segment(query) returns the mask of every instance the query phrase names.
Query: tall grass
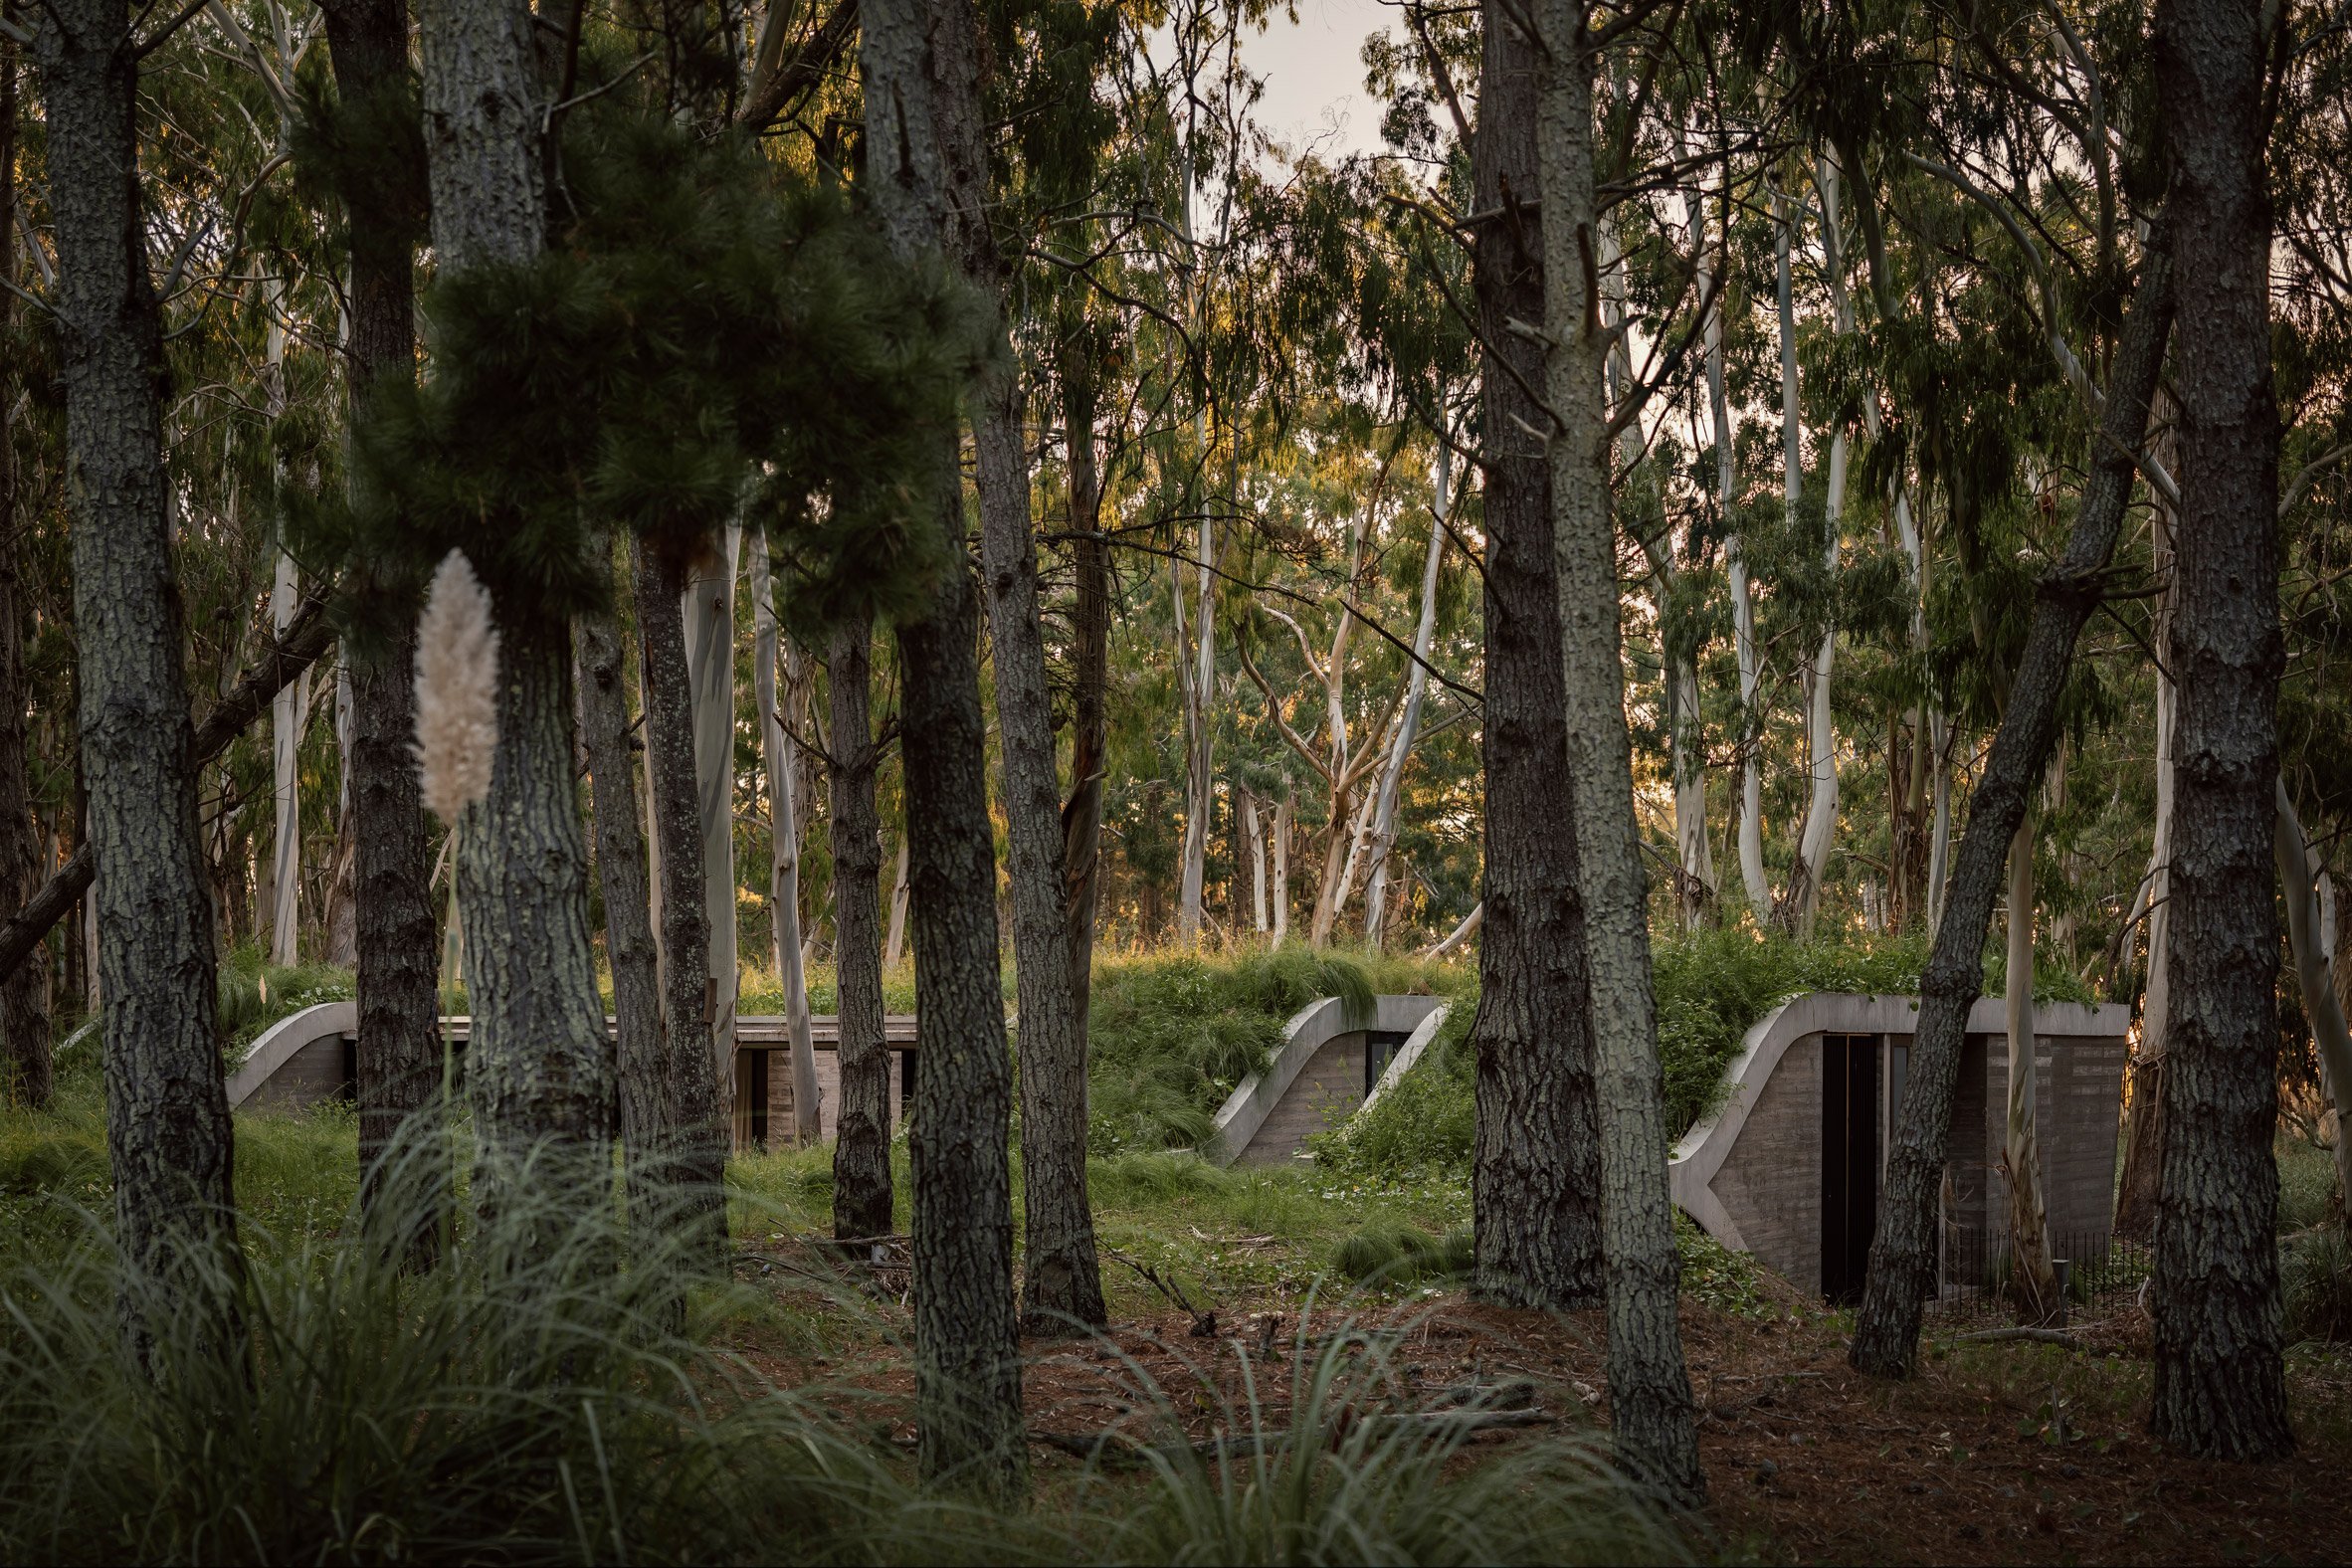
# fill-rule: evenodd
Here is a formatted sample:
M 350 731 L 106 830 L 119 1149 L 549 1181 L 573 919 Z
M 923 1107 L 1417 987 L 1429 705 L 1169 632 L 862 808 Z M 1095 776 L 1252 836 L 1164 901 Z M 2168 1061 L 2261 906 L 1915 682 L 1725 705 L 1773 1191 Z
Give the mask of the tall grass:
M 441 1271 L 401 1273 L 401 1216 L 434 1212 L 447 1153 L 423 1144 L 399 1155 L 383 1210 L 291 1234 L 267 1234 L 249 1214 L 245 1257 L 162 1281 L 140 1274 L 90 1220 L 71 1258 L 0 1274 L 0 1561 L 249 1562 L 294 1560 L 1280 1563 L 1664 1560 L 1682 1545 L 1585 1442 L 1541 1443 L 1498 1463 L 1474 1464 L 1461 1425 L 1386 1421 L 1418 1395 L 1376 1347 L 1345 1331 L 1295 1345 L 1286 1383 L 1230 1396 L 1130 1377 L 1128 1435 L 1083 1465 L 1041 1468 L 1046 1506 L 1006 1512 L 920 1489 L 890 1431 L 905 1412 L 888 1398 L 844 1385 L 783 1387 L 708 1338 L 715 1326 L 741 1322 L 743 1287 L 700 1289 L 683 1326 L 672 1313 L 688 1261 L 664 1236 L 628 1232 L 599 1195 L 514 1184 L 527 1197 L 460 1233 Z M 115 1300 L 130 1299 L 152 1333 L 144 1363 L 123 1348 Z M 1203 1454 L 1181 1440 L 1211 1399 L 1228 1445 Z M 850 1322 L 864 1311 L 846 1291 L 821 1310 Z
M 1367 1007 L 1374 992 L 1364 967 L 1348 958 L 1289 944 L 1216 956 L 1180 951 L 1102 958 L 1094 967 L 1089 1018 L 1090 1150 L 1098 1155 L 1140 1149 L 1195 1147 L 1211 1133 L 1216 1109 L 1242 1078 L 1264 1067 L 1280 1041 L 1283 1024 L 1296 1010 L 1321 997 L 1336 995 Z

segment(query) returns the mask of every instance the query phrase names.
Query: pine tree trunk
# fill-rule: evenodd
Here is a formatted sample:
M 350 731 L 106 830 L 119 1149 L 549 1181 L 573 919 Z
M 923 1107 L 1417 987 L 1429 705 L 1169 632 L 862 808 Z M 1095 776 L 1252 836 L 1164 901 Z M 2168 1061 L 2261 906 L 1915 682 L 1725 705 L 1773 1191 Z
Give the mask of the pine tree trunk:
M 1983 986 L 1982 951 L 1991 911 L 2002 886 L 2009 847 L 2058 738 L 2058 709 L 2076 638 L 2099 600 L 2099 579 L 2113 548 L 2134 481 L 2133 455 L 2141 444 L 2173 311 L 2170 260 L 2152 243 L 2116 351 L 2101 422 L 2088 458 L 2090 472 L 2064 551 L 2040 585 L 2003 719 L 1975 793 L 1951 885 L 1942 892 L 1895 1139 L 1888 1158 L 1864 1296 L 1849 1358 L 1856 1369 L 1882 1376 L 1907 1376 L 1914 1366 L 1922 1305 L 1938 1285 L 1937 1210 L 1951 1129 L 1951 1111 L 1967 1015 Z M 1945 803 L 1938 793 L 1938 833 L 1943 831 Z
M 519 592 L 495 598 L 500 647 L 498 733 L 489 797 L 460 824 L 457 873 L 465 919 L 465 959 L 474 1022 L 467 1068 L 480 1147 L 476 1193 L 490 1204 L 526 1156 L 551 1141 L 559 1156 L 537 1185 L 559 1192 L 607 1166 L 613 1088 L 611 1052 L 596 981 L 587 914 L 587 853 L 576 801 L 569 627 Z M 445 277 L 472 267 L 527 264 L 543 249 L 545 211 L 541 138 L 544 116 L 528 8 L 516 0 L 429 0 L 420 7 L 419 32 L 434 250 Z
M 436 988 L 436 925 L 428 882 L 427 829 L 415 767 L 414 629 L 403 622 L 375 660 L 351 662 L 351 807 L 353 847 L 353 935 L 358 1015 L 358 1101 L 361 1168 L 368 1173 L 411 1117 L 431 1110 L 437 1101 L 442 1054 Z M 352 210 L 349 222 L 349 373 L 353 414 L 360 415 L 379 384 L 414 377 L 414 276 L 410 238 L 374 211 Z M 408 71 L 408 15 L 405 0 L 330 0 L 321 8 L 338 95 L 348 104 L 404 92 Z M 420 1228 L 420 1249 L 439 1233 L 438 1224 Z
M 1544 391 L 1556 426 L 1546 451 L 1560 609 L 1567 767 L 1576 820 L 1577 882 L 1585 909 L 1603 1182 L 1610 1396 L 1618 1457 L 1631 1472 L 1678 1502 L 1696 1501 L 1704 1489 L 1677 1318 L 1679 1268 L 1666 1180 L 1666 1146 L 1647 916 L 1647 886 L 1640 856 L 1620 649 L 1620 598 L 1610 501 L 1604 390 L 1606 343 L 1588 285 L 1596 228 L 1592 94 L 1594 55 L 1579 9 L 1564 0 L 1542 0 L 1536 10 L 1541 40 L 1536 125 L 1545 288 Z
M 673 1117 L 670 1109 L 657 946 L 651 915 L 648 863 L 636 787 L 623 632 L 615 614 L 603 612 L 580 616 L 575 625 L 581 728 L 589 763 L 596 859 L 605 913 L 606 952 L 614 983 L 619 1123 L 633 1210 L 646 1222 L 656 1216 L 656 1171 Z
M 834 1155 L 834 1230 L 838 1239 L 881 1237 L 893 1233 L 889 1090 L 881 959 L 880 877 L 882 855 L 875 791 L 877 760 L 870 710 L 871 621 L 861 618 L 836 629 L 831 646 L 829 684 L 833 765 L 831 780 L 831 841 L 834 859 L 839 1089 Z
M 652 787 L 651 812 L 661 844 L 659 874 L 663 880 L 660 937 L 667 1107 L 672 1117 L 662 1151 L 665 1180 L 675 1185 L 676 1226 L 702 1230 L 707 1263 L 720 1268 L 725 1248 L 724 1168 L 732 1133 L 712 1043 L 720 989 L 710 973 L 710 929 L 707 909 L 691 678 L 684 603 L 690 571 L 681 558 L 642 541 L 636 547 L 636 600 L 643 656 L 645 731 Z
M 2276 1234 L 2274 982 L 2279 945 L 2271 855 L 2278 758 L 2275 699 L 2284 657 L 2278 605 L 2278 415 L 2272 384 L 2268 284 L 2271 220 L 2265 163 L 2267 28 L 2288 25 L 2250 0 L 2161 0 L 2155 20 L 2156 68 L 2174 154 L 2169 236 L 2179 287 L 2180 513 L 2169 659 L 2178 687 L 2170 947 L 2175 985 L 2165 1078 L 2165 1129 L 2155 1262 L 2153 1433 L 2171 1449 L 2208 1460 L 2267 1460 L 2289 1454 Z
M 198 1252 L 234 1268 L 233 1142 L 216 1030 L 214 934 L 198 834 L 192 735 L 182 661 L 181 608 L 170 546 L 170 501 L 162 456 L 160 311 L 149 275 L 137 169 L 137 57 L 125 0 L 60 0 L 43 8 L 35 50 L 43 82 L 50 193 L 62 279 L 55 304 L 66 404 L 81 756 L 96 867 L 97 962 L 102 996 L 106 1118 L 117 1239 L 131 1264 L 170 1278 Z M 125 1330 L 139 1343 L 144 1334 L 125 1299 Z
M 903 760 L 917 966 L 918 1061 L 912 1143 L 914 1316 L 920 1470 L 927 1479 L 1003 1498 L 1026 1492 L 1027 1469 L 1015 1300 L 1009 1154 L 1012 1074 L 1001 1004 L 993 836 L 986 801 L 985 725 L 979 696 L 977 596 L 964 560 L 964 525 L 955 440 L 943 434 L 931 459 L 935 513 L 948 561 L 925 615 L 901 625 Z M 893 251 L 908 261 L 964 255 L 958 229 L 987 223 L 987 153 L 981 137 L 976 24 L 966 0 L 865 0 L 861 54 L 867 107 L 870 195 Z
M 1019 386 L 1011 370 L 999 370 L 975 397 L 975 438 L 984 565 L 1004 772 L 1018 991 L 1024 1225 L 1022 1323 L 1030 1334 L 1060 1334 L 1106 1321 L 1086 1182 L 1086 1023 L 1076 987 L 1066 921 L 1067 883 L 1059 783 L 1030 511 L 1030 478 L 1022 434 Z
M 763 767 L 770 802 L 771 832 L 770 879 L 772 960 L 784 989 L 794 1097 L 795 1142 L 810 1147 L 822 1140 L 822 1118 L 803 959 L 803 942 L 799 910 L 801 819 L 796 749 L 778 710 L 777 672 L 781 631 L 774 603 L 767 542 L 763 537 L 752 544 L 750 589 L 754 603 L 755 640 L 754 669 L 755 701 L 761 726 Z
M 1547 1308 L 1587 1308 L 1602 1301 L 1601 1182 L 1583 905 L 1577 880 L 1576 823 L 1559 787 L 1567 768 L 1558 590 L 1547 471 L 1539 442 L 1542 412 L 1527 390 L 1542 383 L 1542 351 L 1507 325 L 1543 319 L 1542 256 L 1534 211 L 1536 50 L 1506 7 L 1487 6 L 1473 160 L 1479 212 L 1492 214 L 1476 232 L 1474 280 L 1484 351 L 1481 380 L 1484 444 L 1484 857 L 1478 1010 L 1471 1028 L 1477 1098 L 1472 1193 L 1477 1291 L 1491 1300 Z
M 0 906 L 16 906 L 33 895 L 44 879 L 44 856 L 29 790 L 27 728 L 29 696 L 21 636 L 25 615 L 13 434 L 20 375 L 0 369 Z M 0 1100 L 33 1107 L 47 1106 L 53 1093 L 53 1069 L 44 966 L 26 961 L 0 977 L 0 1055 L 5 1062 Z M 16 44 L 0 38 L 0 281 L 14 283 L 18 271 L 15 227 L 19 79 Z M 0 290 L 0 341 L 13 330 L 15 294 Z

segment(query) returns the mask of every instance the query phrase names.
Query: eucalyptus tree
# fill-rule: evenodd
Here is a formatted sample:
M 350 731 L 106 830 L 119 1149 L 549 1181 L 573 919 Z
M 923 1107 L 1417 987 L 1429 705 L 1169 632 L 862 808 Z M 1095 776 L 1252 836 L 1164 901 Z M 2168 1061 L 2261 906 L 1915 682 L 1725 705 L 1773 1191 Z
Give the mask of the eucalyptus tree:
M 1965 1015 L 1983 986 L 1982 946 L 2015 837 L 2055 749 L 2076 639 L 2103 596 L 2103 580 L 2138 473 L 2155 467 L 2144 453 L 2149 409 L 2174 311 L 2172 264 L 2147 199 L 2158 191 L 2151 126 L 2117 148 L 2103 121 L 2042 113 L 2050 98 L 1989 89 L 1971 103 L 1981 124 L 2032 122 L 2033 143 L 1998 136 L 1939 146 L 1933 120 L 1909 143 L 1884 149 L 1950 190 L 1950 202 L 1990 223 L 2008 244 L 1993 276 L 2016 293 L 2027 343 L 2078 405 L 2086 477 L 2065 542 L 2033 590 L 2032 608 L 2001 703 L 1999 727 L 1970 802 L 1969 818 L 1921 986 L 1922 1002 L 1872 1249 L 1870 1274 L 1850 1359 L 1862 1370 L 1901 1376 L 1912 1368 L 1920 1311 L 1935 1271 L 1935 1218 Z M 2061 137 L 2095 178 L 2088 221 L 2068 228 L 2090 254 L 2085 273 L 2129 304 L 2120 328 L 2058 286 L 2059 262 L 2027 227 L 2036 212 L 1971 171 L 1978 157 L 1997 167 L 2003 186 L 2017 170 L 2001 165 L 2023 145 L 2055 145 Z M 2041 48 L 2026 65 L 2068 82 L 2066 97 L 2101 92 L 2101 73 L 2113 62 L 2036 25 Z M 1997 38 L 1958 16 L 1948 48 L 1961 59 L 2000 58 L 2011 73 L 2016 40 Z M 2112 331 L 2106 385 L 2095 386 L 2075 345 L 2077 333 Z M 2135 205 L 2157 234 L 2129 259 Z M 1844 160 L 1859 169 L 1862 157 L 1848 146 Z M 1978 600 L 1979 624 L 1994 608 Z

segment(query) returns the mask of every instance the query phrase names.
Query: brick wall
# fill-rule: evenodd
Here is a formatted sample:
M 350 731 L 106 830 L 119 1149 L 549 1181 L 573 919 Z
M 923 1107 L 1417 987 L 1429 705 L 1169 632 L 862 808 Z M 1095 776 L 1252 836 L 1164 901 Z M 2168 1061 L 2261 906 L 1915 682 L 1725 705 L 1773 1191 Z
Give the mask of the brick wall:
M 1765 1084 L 1711 1185 L 1758 1262 L 1802 1289 L 1814 1292 L 1820 1284 L 1822 1149 L 1822 1055 L 1819 1035 L 1792 1043 Z

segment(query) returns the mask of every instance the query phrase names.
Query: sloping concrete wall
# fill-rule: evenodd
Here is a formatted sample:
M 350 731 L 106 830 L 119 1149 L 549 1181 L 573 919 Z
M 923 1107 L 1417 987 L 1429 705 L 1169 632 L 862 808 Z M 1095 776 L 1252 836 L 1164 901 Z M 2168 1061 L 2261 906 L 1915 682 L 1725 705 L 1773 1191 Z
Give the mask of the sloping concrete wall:
M 1809 1289 L 1819 1284 L 1822 1133 L 1819 1041 L 1824 1034 L 1872 1035 L 1906 1045 L 1916 1030 L 1917 998 L 1811 993 L 1786 1001 L 1750 1030 L 1728 1072 L 1725 1102 L 1679 1139 L 1668 1161 L 1672 1200 L 1711 1236 Z M 2090 1232 L 2106 1224 L 2112 1184 L 2116 1120 L 2130 1010 L 2122 1005 L 2051 1004 L 2036 1006 L 2039 1121 L 2054 1231 Z M 1988 996 L 1971 1009 L 1955 1101 L 1951 1151 L 1959 1224 L 1998 1226 L 2007 1206 L 1999 1172 L 2007 1068 L 2004 999 Z
M 1332 1115 L 1346 1115 L 1363 1099 L 1363 1037 L 1370 1031 L 1410 1035 L 1445 1004 L 1441 997 L 1414 995 L 1378 995 L 1368 1016 L 1350 1014 L 1339 997 L 1323 998 L 1302 1008 L 1284 1026 L 1284 1041 L 1267 1068 L 1240 1082 L 1217 1114 L 1214 1134 L 1202 1145 L 1202 1156 L 1223 1167 L 1248 1158 L 1253 1164 L 1286 1160 L 1296 1153 L 1305 1134 L 1322 1129 Z M 1303 1075 L 1305 1081 L 1298 1104 L 1284 1106 Z M 1262 1143 L 1260 1135 L 1279 1110 L 1283 1117 Z M 1352 1060 L 1353 1078 L 1347 1077 L 1347 1063 Z

